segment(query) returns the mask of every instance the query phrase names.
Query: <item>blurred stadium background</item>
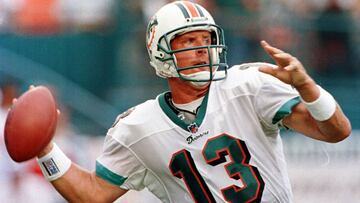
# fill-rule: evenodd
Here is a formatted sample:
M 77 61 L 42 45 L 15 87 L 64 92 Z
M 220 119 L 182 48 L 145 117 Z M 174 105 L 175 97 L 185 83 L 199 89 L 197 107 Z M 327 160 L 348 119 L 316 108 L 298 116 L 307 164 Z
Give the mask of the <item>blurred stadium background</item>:
M 2 129 L 7 110 L 13 98 L 18 96 L 27 89 L 30 84 L 50 86 L 56 95 L 62 115 L 55 139 L 68 155 L 83 167 L 93 170 L 95 159 L 101 150 L 103 137 L 117 115 L 127 109 L 166 90 L 166 81 L 156 77 L 153 70 L 149 65 L 145 45 L 145 31 L 148 20 L 152 14 L 170 0 L 75 0 L 0 0 L 0 81 L 2 106 L 0 120 Z M 264 39 L 276 46 L 288 51 L 299 58 L 316 81 L 334 95 L 353 124 L 352 137 L 338 144 L 329 144 L 318 142 L 290 132 L 283 132 L 284 144 L 294 195 L 294 202 L 360 202 L 360 74 L 360 0 L 196 0 L 212 13 L 217 23 L 224 28 L 229 52 L 228 58 L 230 65 L 246 62 L 265 61 L 271 62 L 259 45 L 259 40 Z M 0 145 L 0 196 L 3 202 L 64 202 L 41 176 L 35 163 L 31 161 L 24 164 L 16 164 L 10 161 L 1 138 Z M 159 202 L 145 191 L 128 193 L 125 198 L 116 202 Z

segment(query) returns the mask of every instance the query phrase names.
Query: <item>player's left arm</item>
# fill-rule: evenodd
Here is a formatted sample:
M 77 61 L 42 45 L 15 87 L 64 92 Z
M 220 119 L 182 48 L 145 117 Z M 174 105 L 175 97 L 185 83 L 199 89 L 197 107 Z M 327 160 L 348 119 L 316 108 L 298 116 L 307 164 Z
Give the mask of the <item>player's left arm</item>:
M 270 45 L 266 42 L 262 40 L 261 44 L 264 49 L 276 63 L 277 67 L 264 66 L 259 68 L 259 71 L 273 76 L 285 83 L 292 85 L 299 93 L 302 99 L 302 102 L 293 107 L 291 114 L 283 118 L 283 124 L 288 127 L 303 134 L 312 138 L 328 142 L 338 142 L 349 136 L 351 132 L 351 125 L 347 117 L 345 116 L 340 107 L 332 98 L 330 94 L 320 88 L 312 78 L 307 74 L 305 69 L 299 60 L 288 53 L 285 52 Z

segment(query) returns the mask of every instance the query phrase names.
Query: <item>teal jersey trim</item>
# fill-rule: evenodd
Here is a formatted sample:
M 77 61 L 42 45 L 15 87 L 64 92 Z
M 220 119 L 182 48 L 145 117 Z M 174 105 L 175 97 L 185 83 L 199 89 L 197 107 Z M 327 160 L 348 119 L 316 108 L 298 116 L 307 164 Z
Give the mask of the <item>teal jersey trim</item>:
M 116 174 L 111 171 L 97 161 L 96 162 L 96 175 L 102 178 L 115 185 L 121 186 L 126 180 L 127 178 L 124 177 Z
M 272 124 L 276 124 L 277 123 L 286 116 L 290 114 L 292 110 L 292 109 L 296 104 L 300 103 L 300 96 L 293 98 L 285 103 L 285 104 L 281 106 L 281 107 L 277 112 L 273 118 L 272 123 Z
M 159 95 L 158 100 L 160 106 L 164 113 L 177 125 L 183 129 L 190 132 L 189 128 L 189 124 L 186 123 L 180 119 L 177 115 L 171 108 L 166 101 L 165 95 L 168 94 L 170 94 L 170 92 L 166 92 Z M 205 116 L 207 107 L 208 99 L 208 94 L 206 94 L 198 111 L 198 113 L 195 120 L 192 124 L 196 124 L 199 128 Z

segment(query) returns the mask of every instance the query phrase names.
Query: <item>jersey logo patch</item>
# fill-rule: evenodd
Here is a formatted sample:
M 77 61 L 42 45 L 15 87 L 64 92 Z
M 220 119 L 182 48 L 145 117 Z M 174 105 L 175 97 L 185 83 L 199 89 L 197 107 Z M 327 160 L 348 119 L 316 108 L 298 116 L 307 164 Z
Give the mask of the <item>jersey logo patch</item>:
M 116 126 L 116 125 L 119 121 L 120 120 L 126 117 L 132 113 L 135 109 L 135 107 L 131 107 L 133 108 L 130 108 L 126 111 L 122 113 L 117 117 L 115 122 L 113 123 L 112 127 Z
M 189 131 L 190 132 L 194 134 L 195 133 L 198 131 L 198 127 L 196 123 L 193 123 L 187 126 L 187 127 Z

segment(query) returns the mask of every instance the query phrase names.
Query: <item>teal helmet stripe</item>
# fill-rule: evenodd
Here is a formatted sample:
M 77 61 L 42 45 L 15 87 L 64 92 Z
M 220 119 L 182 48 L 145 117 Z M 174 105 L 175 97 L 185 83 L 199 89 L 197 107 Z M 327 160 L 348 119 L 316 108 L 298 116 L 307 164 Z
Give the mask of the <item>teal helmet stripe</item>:
M 195 4 L 195 6 L 198 12 L 201 17 L 205 17 L 204 13 L 203 12 L 199 6 L 200 5 Z
M 176 3 L 177 6 L 179 7 L 183 14 L 185 18 L 186 20 L 186 18 L 190 18 L 190 16 L 184 5 L 180 3 Z
M 195 11 L 199 14 L 196 14 L 196 16 L 200 15 L 200 17 L 204 17 L 205 16 L 199 5 L 195 4 L 189 2 L 188 2 L 184 4 L 179 2 L 175 4 L 179 7 L 183 14 L 185 18 L 189 18 L 194 17 L 194 14 L 189 13 L 189 11 L 185 8 L 187 7 L 191 10 L 192 9 L 193 11 L 197 10 Z M 190 3 L 191 7 L 191 9 L 189 7 L 189 3 Z

